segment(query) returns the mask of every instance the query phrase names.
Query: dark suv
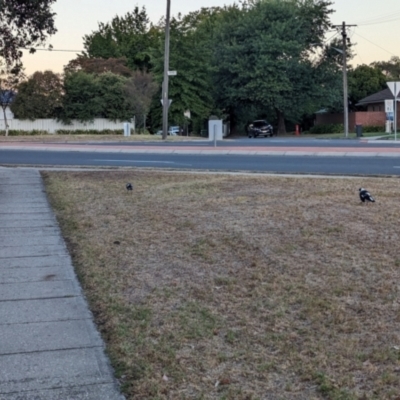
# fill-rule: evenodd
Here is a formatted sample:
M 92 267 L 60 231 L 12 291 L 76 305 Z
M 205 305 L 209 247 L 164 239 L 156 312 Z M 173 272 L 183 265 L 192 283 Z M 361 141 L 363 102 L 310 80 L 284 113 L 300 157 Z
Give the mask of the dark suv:
M 272 136 L 274 135 L 273 128 L 266 120 L 257 120 L 248 126 L 248 136 L 249 138 L 253 137 L 255 138 L 259 136 Z

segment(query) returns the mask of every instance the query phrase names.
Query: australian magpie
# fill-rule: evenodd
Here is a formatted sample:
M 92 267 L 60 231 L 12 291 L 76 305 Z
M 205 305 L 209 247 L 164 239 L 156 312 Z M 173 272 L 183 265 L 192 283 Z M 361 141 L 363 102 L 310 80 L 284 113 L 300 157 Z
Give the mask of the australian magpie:
M 375 202 L 375 200 L 367 190 L 363 188 L 360 188 L 359 191 L 360 200 L 363 202 L 367 201 L 370 202 Z
M 126 188 L 128 191 L 132 191 L 133 189 L 133 187 L 131 183 L 128 183 L 126 184 Z

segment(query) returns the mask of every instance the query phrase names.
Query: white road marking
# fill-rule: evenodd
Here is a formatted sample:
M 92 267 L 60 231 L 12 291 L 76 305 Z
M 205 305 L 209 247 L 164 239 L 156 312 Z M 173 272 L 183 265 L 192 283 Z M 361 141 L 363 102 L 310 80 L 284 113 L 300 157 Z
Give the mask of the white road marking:
M 395 166 L 392 168 L 400 168 L 400 166 Z
M 108 162 L 120 162 L 139 163 L 144 163 L 163 164 L 168 164 L 185 165 L 190 166 L 193 164 L 186 164 L 169 161 L 163 161 L 143 160 L 122 160 L 104 159 L 97 159 L 93 161 Z

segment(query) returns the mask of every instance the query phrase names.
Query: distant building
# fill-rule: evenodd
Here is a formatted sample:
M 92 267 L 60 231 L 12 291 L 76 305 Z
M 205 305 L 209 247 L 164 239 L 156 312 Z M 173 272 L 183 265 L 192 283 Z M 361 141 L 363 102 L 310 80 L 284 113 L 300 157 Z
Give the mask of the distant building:
M 361 99 L 356 105 L 358 107 L 362 107 L 366 111 L 361 111 L 349 112 L 349 129 L 353 130 L 356 125 L 371 126 L 380 126 L 384 129 L 387 117 L 385 110 L 385 100 L 394 100 L 394 97 L 389 88 L 383 90 Z M 342 113 L 336 113 L 322 112 L 322 110 L 316 113 L 315 121 L 315 125 L 338 124 L 343 124 L 344 118 Z M 397 123 L 400 127 L 400 112 L 397 115 Z M 398 98 L 398 108 L 400 103 Z

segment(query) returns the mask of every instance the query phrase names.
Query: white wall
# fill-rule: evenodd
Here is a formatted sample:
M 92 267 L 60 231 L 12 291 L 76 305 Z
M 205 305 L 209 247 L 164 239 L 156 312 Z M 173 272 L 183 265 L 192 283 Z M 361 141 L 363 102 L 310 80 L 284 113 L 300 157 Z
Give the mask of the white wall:
M 14 114 L 11 111 L 9 107 L 6 107 L 6 115 L 7 121 L 9 121 L 14 118 Z M 4 115 L 3 110 L 4 109 L 0 108 L 0 121 L 3 122 L 4 120 Z
M 122 135 L 123 129 L 123 122 L 115 122 L 105 119 L 96 119 L 91 123 L 82 123 L 78 121 L 72 121 L 71 125 L 65 125 L 52 119 L 40 119 L 32 121 L 27 120 L 9 119 L 8 124 L 10 130 L 21 130 L 26 131 L 37 130 L 46 131 L 51 134 L 55 134 L 57 130 L 94 130 L 101 131 L 106 129 L 115 130 L 120 130 Z M 4 120 L 0 119 L 0 129 L 5 129 Z

